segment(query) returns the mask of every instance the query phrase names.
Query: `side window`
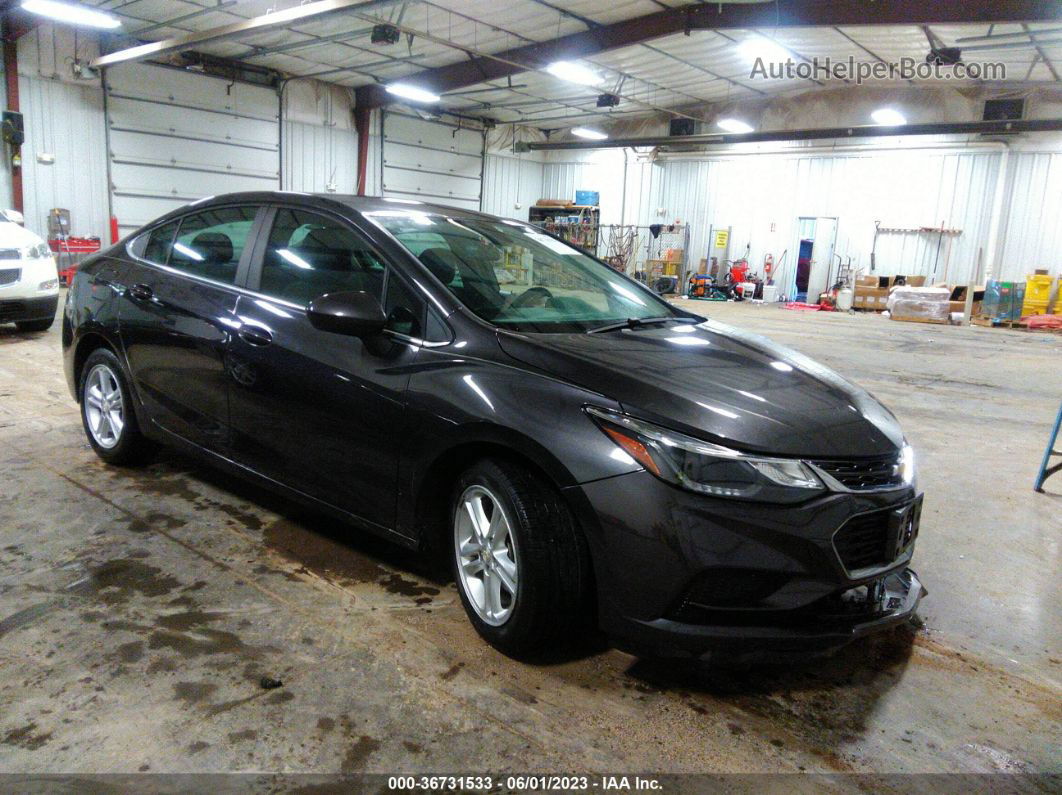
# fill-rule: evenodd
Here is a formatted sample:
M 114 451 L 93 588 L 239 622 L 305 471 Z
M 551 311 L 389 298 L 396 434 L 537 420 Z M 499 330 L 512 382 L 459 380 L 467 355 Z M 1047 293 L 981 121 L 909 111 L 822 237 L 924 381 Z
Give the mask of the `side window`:
M 384 309 L 387 320 L 386 328 L 397 333 L 413 337 L 422 337 L 426 306 L 424 300 L 415 294 L 414 290 L 392 272 L 388 277 Z
M 237 268 L 243 251 L 248 241 L 258 206 L 217 208 L 186 216 L 182 220 L 170 254 L 169 265 L 191 274 L 228 284 L 235 283 Z
M 368 243 L 346 225 L 323 215 L 285 208 L 278 211 L 269 239 L 263 263 L 259 290 L 263 293 L 304 305 L 327 292 L 366 291 L 382 300 L 386 267 Z
M 134 255 L 150 262 L 163 265 L 167 263 L 171 246 L 179 223 L 175 221 L 156 228 L 137 237 L 131 244 L 131 250 Z

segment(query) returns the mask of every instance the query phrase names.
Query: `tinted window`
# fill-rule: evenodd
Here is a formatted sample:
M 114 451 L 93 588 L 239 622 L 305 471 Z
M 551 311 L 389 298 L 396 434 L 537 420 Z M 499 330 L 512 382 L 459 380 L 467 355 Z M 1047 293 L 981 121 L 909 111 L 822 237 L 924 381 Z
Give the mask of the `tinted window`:
M 138 236 L 131 245 L 132 253 L 136 256 L 157 264 L 166 264 L 171 244 L 177 229 L 178 222 L 171 222 Z
M 189 273 L 227 284 L 235 283 L 237 268 L 243 251 L 248 241 L 258 207 L 230 207 L 209 210 L 183 217 L 170 253 L 169 265 Z
M 384 310 L 388 319 L 387 328 L 397 333 L 413 337 L 421 337 L 424 324 L 425 302 L 403 281 L 392 273 L 388 278 Z
M 382 300 L 385 266 L 366 241 L 343 223 L 318 214 L 298 210 L 280 209 L 277 214 L 270 236 L 262 268 L 260 289 L 262 293 L 304 305 L 326 293 L 350 291 L 365 291 Z

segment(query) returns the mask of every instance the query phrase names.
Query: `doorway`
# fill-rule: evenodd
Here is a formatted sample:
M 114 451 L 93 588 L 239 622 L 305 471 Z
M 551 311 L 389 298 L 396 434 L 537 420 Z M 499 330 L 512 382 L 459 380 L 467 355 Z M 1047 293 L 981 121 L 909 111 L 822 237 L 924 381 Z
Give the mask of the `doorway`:
M 819 295 L 828 289 L 837 237 L 838 218 L 801 216 L 798 220 L 798 237 L 795 249 L 798 253 L 794 291 L 798 300 L 817 303 Z

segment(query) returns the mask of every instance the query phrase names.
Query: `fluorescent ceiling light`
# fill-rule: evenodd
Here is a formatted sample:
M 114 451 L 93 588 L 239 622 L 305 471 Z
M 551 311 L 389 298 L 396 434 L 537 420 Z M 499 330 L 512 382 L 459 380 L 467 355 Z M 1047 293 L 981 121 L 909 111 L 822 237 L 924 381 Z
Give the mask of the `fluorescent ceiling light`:
M 23 10 L 69 24 L 106 29 L 113 29 L 121 26 L 121 21 L 113 16 L 78 4 L 61 2 L 54 0 L 24 0 L 20 6 Z
M 578 137 L 593 140 L 604 140 L 608 138 L 607 134 L 596 129 L 581 127 L 571 129 L 572 134 Z
M 386 91 L 396 96 L 415 101 L 428 103 L 432 103 L 440 101 L 440 96 L 429 91 L 418 87 L 403 83 L 395 83 L 386 86 Z
M 904 115 L 892 108 L 881 108 L 872 112 L 871 117 L 876 124 L 887 126 L 894 126 L 905 125 L 907 121 Z
M 760 59 L 766 62 L 784 63 L 792 58 L 792 54 L 781 45 L 771 40 L 761 36 L 753 36 L 742 41 L 738 46 L 739 51 L 744 58 L 750 62 Z
M 603 82 L 603 78 L 595 72 L 577 63 L 566 61 L 558 61 L 548 65 L 545 70 L 559 79 L 578 84 L 589 86 L 597 86 Z
M 717 126 L 727 132 L 739 134 L 754 132 L 754 128 L 746 123 L 737 119 L 731 118 L 725 118 L 717 121 Z

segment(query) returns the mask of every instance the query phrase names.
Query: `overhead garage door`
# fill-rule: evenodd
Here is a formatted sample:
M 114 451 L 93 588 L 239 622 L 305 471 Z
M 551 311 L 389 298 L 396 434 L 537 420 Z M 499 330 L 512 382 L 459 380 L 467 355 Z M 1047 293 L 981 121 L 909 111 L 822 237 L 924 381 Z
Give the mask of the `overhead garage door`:
M 383 154 L 382 183 L 384 196 L 417 199 L 468 209 L 480 210 L 484 138 L 483 132 L 435 121 L 429 121 L 396 112 L 385 112 L 383 118 Z
M 108 68 L 106 72 L 108 143 L 112 208 L 123 234 L 188 201 L 232 191 L 279 190 L 279 103 L 275 90 L 152 65 L 130 64 Z

